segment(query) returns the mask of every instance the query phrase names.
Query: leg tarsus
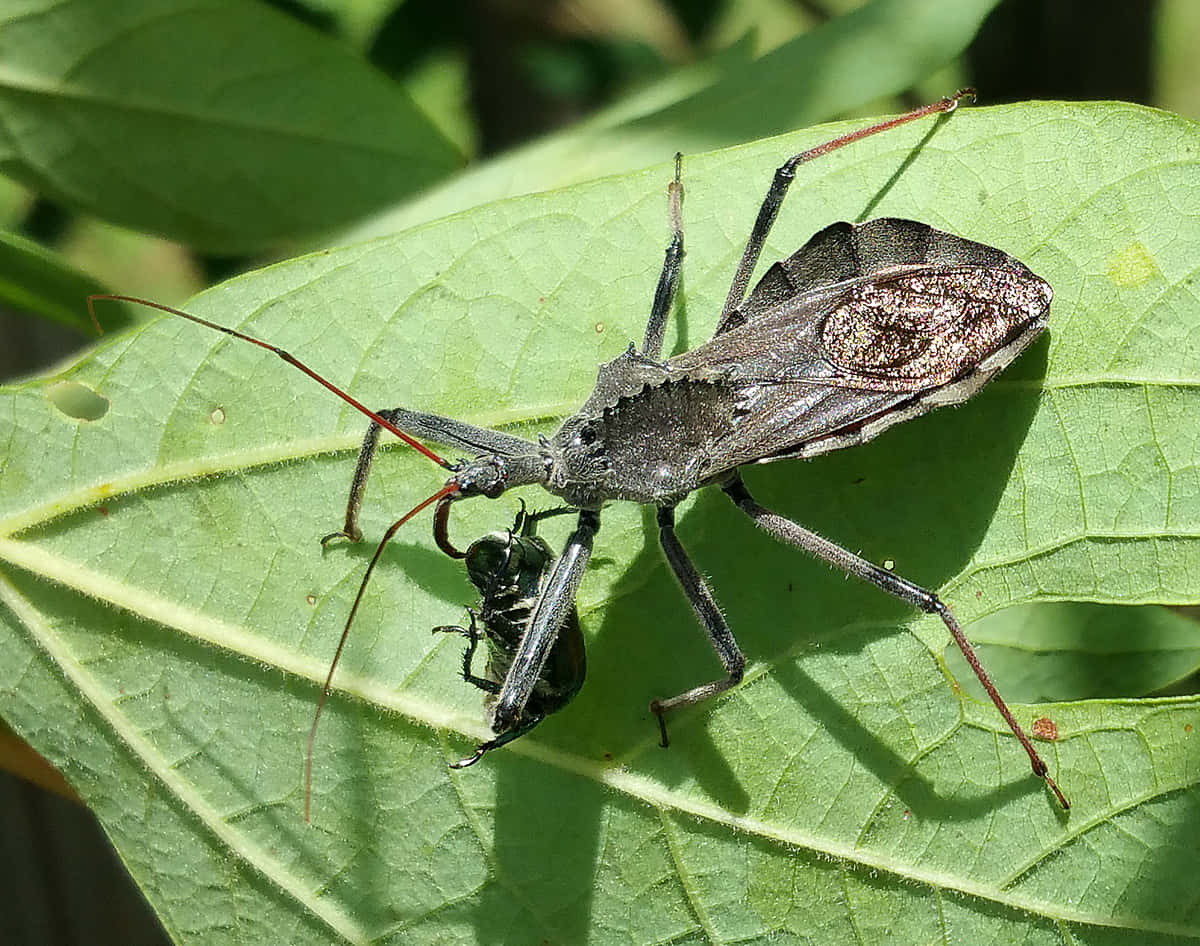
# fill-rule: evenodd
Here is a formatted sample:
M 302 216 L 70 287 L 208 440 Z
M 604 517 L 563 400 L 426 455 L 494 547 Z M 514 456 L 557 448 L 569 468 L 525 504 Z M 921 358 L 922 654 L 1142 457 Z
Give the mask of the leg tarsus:
M 323 536 L 319 541 L 323 548 L 328 547 L 329 543 L 344 539 L 352 543 L 357 543 L 361 541 L 363 537 L 361 531 L 355 526 L 351 527 L 349 524 L 341 530 Z

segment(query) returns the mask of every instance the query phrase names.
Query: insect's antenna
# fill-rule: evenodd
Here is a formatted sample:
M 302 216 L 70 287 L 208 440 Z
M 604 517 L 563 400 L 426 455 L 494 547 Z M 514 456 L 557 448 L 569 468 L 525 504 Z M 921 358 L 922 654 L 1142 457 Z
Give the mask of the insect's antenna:
M 457 480 L 450 480 L 443 488 L 417 505 L 390 526 L 383 535 L 365 572 L 340 638 L 323 685 L 316 709 L 307 744 L 305 769 L 304 816 L 306 822 L 310 822 L 310 803 L 313 749 L 318 723 L 330 692 L 332 678 L 348 637 L 349 631 L 374 569 L 385 547 L 402 525 L 432 503 L 441 501 L 460 490 Z
M 94 306 L 95 301 L 118 301 L 141 305 L 168 313 L 236 338 L 272 352 L 289 364 L 298 369 L 416 450 L 443 468 L 450 469 L 451 464 L 384 418 L 323 377 L 286 351 L 276 346 L 228 327 L 207 320 L 170 306 L 142 298 L 116 294 L 94 294 L 87 297 L 88 310 L 98 334 L 102 334 L 102 329 L 95 313 Z

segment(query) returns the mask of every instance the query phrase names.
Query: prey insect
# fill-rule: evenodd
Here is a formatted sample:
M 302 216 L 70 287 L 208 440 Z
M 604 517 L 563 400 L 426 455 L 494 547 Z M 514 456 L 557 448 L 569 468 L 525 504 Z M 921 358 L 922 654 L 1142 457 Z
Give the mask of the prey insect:
M 480 593 L 479 610 L 469 609 L 469 627 L 443 626 L 434 628 L 434 632 L 459 633 L 469 640 L 463 659 L 463 679 L 487 693 L 489 705 L 498 696 L 526 631 L 534 607 L 542 591 L 555 556 L 548 544 L 535 533 L 540 519 L 573 511 L 562 507 L 531 514 L 522 507 L 511 529 L 488 534 L 468 545 L 464 558 L 469 578 Z M 478 746 L 473 754 L 450 765 L 462 769 L 477 762 L 488 751 L 496 749 L 529 732 L 547 716 L 565 707 L 581 689 L 586 671 L 584 640 L 576 611 L 573 607 L 567 614 L 517 724 Z M 487 656 L 485 676 L 476 676 L 471 663 L 481 638 L 486 642 Z
M 403 407 L 373 413 L 276 346 L 184 313 L 184 317 L 273 351 L 371 417 L 354 473 L 343 528 L 331 538 L 360 539 L 359 511 L 381 428 L 389 430 L 452 473 L 445 485 L 386 530 L 363 578 L 342 642 L 382 550 L 404 521 L 429 504 L 436 504 L 434 532 L 439 548 L 459 556 L 447 532 L 451 504 L 475 496 L 494 498 L 517 486 L 538 484 L 577 513 L 577 523 L 546 577 L 489 713 L 488 723 L 498 738 L 519 728 L 574 604 L 606 503 L 623 500 L 655 506 L 663 554 L 723 667 L 725 675 L 649 705 L 667 745 L 666 715 L 728 691 L 742 680 L 746 660 L 707 583 L 675 536 L 675 508 L 692 490 L 715 485 L 764 532 L 941 619 L 1030 760 L 1031 767 L 1066 809 L 1068 804 L 1045 763 L 997 691 L 950 609 L 932 592 L 850 552 L 756 502 L 741 477 L 740 466 L 818 455 L 866 442 L 897 423 L 970 397 L 1028 347 L 1047 326 L 1051 286 L 1003 251 L 897 217 L 828 225 L 786 260 L 772 264 L 748 295 L 747 289 L 768 234 L 799 165 L 866 137 L 936 113 L 951 113 L 970 89 L 949 98 L 836 138 L 792 157 L 776 170 L 735 271 L 712 338 L 700 347 L 662 360 L 663 335 L 681 273 L 683 242 L 680 158 L 668 193 L 672 231 L 640 350 L 633 348 L 600 367 L 595 390 L 552 436 L 532 440 Z M 416 439 L 451 445 L 472 458 L 448 463 Z

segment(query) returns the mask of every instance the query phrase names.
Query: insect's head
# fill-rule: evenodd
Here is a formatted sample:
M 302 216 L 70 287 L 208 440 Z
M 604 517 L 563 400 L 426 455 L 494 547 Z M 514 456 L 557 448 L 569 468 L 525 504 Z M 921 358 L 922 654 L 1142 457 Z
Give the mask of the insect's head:
M 463 558 L 465 553 L 458 550 L 449 539 L 448 524 L 450 505 L 457 500 L 478 496 L 495 499 L 511 488 L 534 483 L 545 483 L 549 475 L 549 460 L 540 446 L 538 452 L 506 456 L 492 453 L 479 456 L 472 460 L 460 460 L 450 468 L 456 473 L 446 484 L 447 491 L 437 502 L 434 518 L 434 539 L 444 553 L 455 558 Z

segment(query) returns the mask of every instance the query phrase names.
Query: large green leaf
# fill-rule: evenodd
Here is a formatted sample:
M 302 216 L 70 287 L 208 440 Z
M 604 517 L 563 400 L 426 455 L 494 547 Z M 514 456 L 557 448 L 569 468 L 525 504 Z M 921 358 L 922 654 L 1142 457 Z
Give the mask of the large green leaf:
M 332 39 L 317 35 L 258 2 L 223 0 L 110 0 L 102 5 L 89 1 L 8 0 L 0 8 L 0 169 L 68 206 L 221 253 L 241 252 L 344 224 L 385 202 L 412 195 L 452 169 L 460 157 L 399 88 Z
M 169 318 L 106 342 L 63 377 L 4 390 L 0 492 L 0 710 L 88 799 L 171 932 L 185 942 L 977 942 L 1166 943 L 1200 936 L 1200 906 L 1192 891 L 1200 839 L 1198 700 L 1106 700 L 1015 709 L 1023 723 L 1049 716 L 1059 736 L 1042 749 L 1075 807 L 1059 812 L 994 709 L 955 691 L 940 666 L 943 626 L 762 537 L 719 495 L 700 495 L 683 513 L 680 535 L 712 582 L 753 666 L 741 688 L 673 720 L 671 750 L 659 750 L 646 702 L 715 675 L 704 639 L 661 563 L 649 510 L 611 507 L 579 600 L 589 647 L 589 680 L 575 703 L 529 736 L 461 773 L 445 768 L 483 735 L 478 695 L 459 680 L 460 644 L 427 628 L 457 620 L 472 597 L 459 566 L 436 551 L 423 524 L 399 535 L 364 603 L 317 740 L 312 826 L 302 823 L 302 751 L 320 681 L 371 548 L 320 549 L 316 537 L 337 527 L 362 419 L 266 352 Z M 1200 226 L 1196 125 L 1130 105 L 978 108 L 871 139 L 803 169 L 767 250 L 780 257 L 832 219 L 901 213 L 1004 248 L 1056 288 L 1049 335 L 965 408 L 932 413 L 856 450 L 747 471 L 761 500 L 943 594 L 967 623 L 1020 602 L 1067 599 L 1120 604 L 1200 601 L 1200 313 L 1194 281 Z M 597 364 L 639 338 L 666 239 L 666 167 L 485 207 L 389 238 L 292 261 L 230 282 L 194 301 L 194 311 L 285 345 L 372 405 L 413 405 L 478 422 L 546 430 L 588 394 Z M 697 345 L 708 334 L 770 171 L 785 155 L 836 133 L 828 127 L 687 160 L 685 299 L 668 348 Z M 440 483 L 439 470 L 403 449 L 378 461 L 363 517 L 368 538 Z M 459 504 L 452 531 L 460 543 L 511 521 L 517 496 Z M 44 387 L 62 379 L 89 386 L 109 400 L 106 415 L 88 423 L 60 414 Z

